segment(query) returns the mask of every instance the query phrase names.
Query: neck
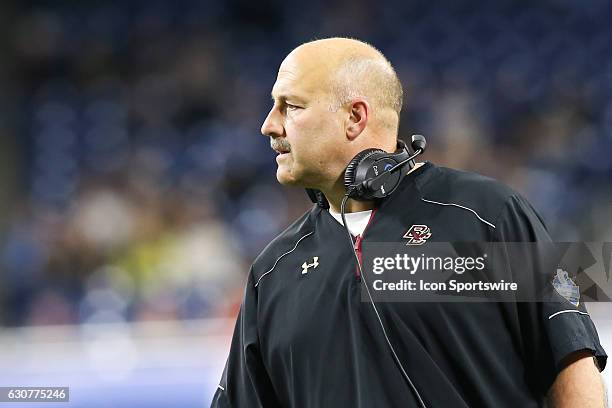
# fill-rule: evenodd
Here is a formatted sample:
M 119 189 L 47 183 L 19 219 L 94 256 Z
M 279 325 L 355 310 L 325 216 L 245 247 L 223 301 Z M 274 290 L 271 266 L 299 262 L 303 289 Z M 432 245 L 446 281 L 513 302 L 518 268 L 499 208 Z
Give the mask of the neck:
M 338 182 L 333 188 L 326 190 L 321 190 L 329 202 L 330 210 L 339 214 L 340 212 L 341 203 L 344 197 L 346 190 L 342 182 Z M 349 213 L 370 210 L 375 208 L 376 206 L 374 201 L 359 201 L 349 198 L 345 206 L 345 212 Z

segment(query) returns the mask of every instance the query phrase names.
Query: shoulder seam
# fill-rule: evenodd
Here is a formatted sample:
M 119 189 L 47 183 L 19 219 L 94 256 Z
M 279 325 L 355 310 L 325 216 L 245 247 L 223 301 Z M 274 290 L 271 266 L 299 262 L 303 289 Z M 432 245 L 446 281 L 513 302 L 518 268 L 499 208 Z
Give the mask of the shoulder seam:
M 287 255 L 295 250 L 301 241 L 315 232 L 313 231 L 312 231 L 308 233 L 299 238 L 292 249 L 284 253 L 277 258 L 273 265 L 269 270 L 262 274 L 254 285 L 254 288 L 258 286 L 262 278 L 273 271 L 280 259 Z
M 421 200 L 425 202 L 439 205 L 444 206 L 453 206 L 469 211 L 475 215 L 480 221 L 486 224 L 495 229 L 496 229 L 496 226 L 492 223 L 486 220 L 479 215 L 476 211 L 471 208 L 455 203 L 446 203 L 425 199 L 427 198 L 421 197 Z

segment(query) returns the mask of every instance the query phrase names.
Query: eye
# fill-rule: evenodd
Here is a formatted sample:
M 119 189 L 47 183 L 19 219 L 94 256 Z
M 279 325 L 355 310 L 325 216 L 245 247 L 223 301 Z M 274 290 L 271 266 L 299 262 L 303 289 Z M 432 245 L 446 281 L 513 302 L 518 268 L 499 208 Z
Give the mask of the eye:
M 285 106 L 287 111 L 294 111 L 300 109 L 298 106 L 286 103 Z

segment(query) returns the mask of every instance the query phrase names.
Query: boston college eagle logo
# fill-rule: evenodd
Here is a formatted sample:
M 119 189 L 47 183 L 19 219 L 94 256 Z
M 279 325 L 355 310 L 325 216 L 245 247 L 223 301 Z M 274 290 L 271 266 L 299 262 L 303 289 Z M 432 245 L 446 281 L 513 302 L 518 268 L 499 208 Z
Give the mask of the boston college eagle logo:
M 431 233 L 429 227 L 425 225 L 412 225 L 408 231 L 404 234 L 403 238 L 409 239 L 406 245 L 421 245 L 426 242 L 427 239 L 431 237 Z

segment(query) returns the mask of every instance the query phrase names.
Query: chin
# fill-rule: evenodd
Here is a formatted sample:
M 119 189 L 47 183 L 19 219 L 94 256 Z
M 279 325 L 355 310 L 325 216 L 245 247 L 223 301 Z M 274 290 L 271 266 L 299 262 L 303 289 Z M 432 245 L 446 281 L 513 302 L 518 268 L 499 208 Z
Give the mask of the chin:
M 301 180 L 300 180 L 293 175 L 288 171 L 284 170 L 281 170 L 279 167 L 276 174 L 277 180 L 281 185 L 290 186 L 300 186 L 301 184 Z
M 282 175 L 278 175 L 277 173 L 277 180 L 281 185 L 290 186 L 296 186 L 300 184 L 294 179 L 293 178 Z

